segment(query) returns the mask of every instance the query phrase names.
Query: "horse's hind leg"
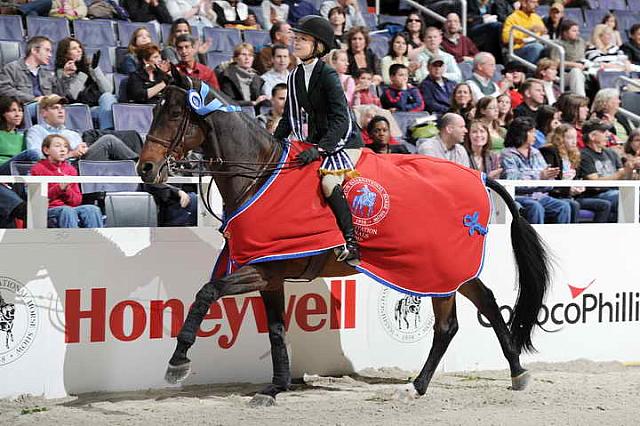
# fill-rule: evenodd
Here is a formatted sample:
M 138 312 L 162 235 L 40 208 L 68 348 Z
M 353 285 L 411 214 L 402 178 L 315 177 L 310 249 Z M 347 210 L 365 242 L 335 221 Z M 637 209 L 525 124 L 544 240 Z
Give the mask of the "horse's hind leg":
M 289 361 L 285 339 L 284 308 L 284 288 L 280 287 L 277 291 L 262 291 L 261 295 L 265 305 L 268 322 L 269 338 L 271 348 L 272 368 L 273 372 L 272 383 L 257 393 L 251 401 L 251 405 L 272 405 L 275 401 L 276 394 L 288 390 L 291 383 L 291 377 Z
M 185 379 L 190 371 L 190 361 L 186 354 L 189 349 L 195 342 L 196 335 L 205 316 L 208 312 L 212 303 L 224 296 L 247 293 L 265 288 L 268 284 L 258 269 L 252 266 L 247 266 L 219 280 L 207 282 L 198 292 L 178 335 L 176 348 L 170 360 L 165 379 L 170 383 L 177 383 Z
M 529 379 L 529 373 L 521 366 L 518 352 L 515 348 L 510 332 L 500 312 L 492 291 L 484 285 L 480 279 L 474 279 L 465 283 L 458 291 L 472 302 L 478 310 L 490 323 L 500 343 L 503 353 L 509 364 L 512 381 L 512 390 L 522 390 L 527 386 Z
M 458 324 L 456 314 L 455 295 L 447 297 L 436 297 L 432 299 L 434 314 L 435 318 L 433 343 L 427 360 L 420 373 L 413 383 L 415 389 L 419 395 L 424 395 L 435 371 L 441 359 L 458 329 Z

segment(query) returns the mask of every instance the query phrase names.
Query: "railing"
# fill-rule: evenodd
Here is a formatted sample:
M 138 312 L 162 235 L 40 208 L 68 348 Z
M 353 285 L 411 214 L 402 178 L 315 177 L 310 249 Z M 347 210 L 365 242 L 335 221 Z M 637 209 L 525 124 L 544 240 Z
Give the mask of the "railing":
M 41 229 L 47 227 L 47 183 L 143 183 L 139 177 L 131 176 L 95 176 L 0 176 L 0 183 L 22 183 L 27 184 L 28 191 L 27 224 L 28 229 Z M 638 224 L 640 212 L 640 180 L 606 181 L 580 180 L 527 180 L 523 181 L 515 180 L 499 180 L 514 197 L 516 187 L 602 187 L 619 188 L 620 192 L 618 211 L 618 223 L 628 223 Z M 501 199 L 492 193 L 493 207 L 492 224 L 504 224 L 509 222 L 510 218 L 509 213 Z M 198 197 L 198 226 L 218 226 L 219 222 L 208 213 L 202 203 L 201 197 Z M 211 204 L 217 215 L 222 213 L 222 201 L 215 185 L 211 189 Z M 198 183 L 198 177 L 170 177 L 168 183 Z M 204 184 L 204 191 L 208 190 L 208 183 Z M 206 183 L 210 180 L 204 179 Z
M 561 93 L 563 93 L 565 88 L 565 51 L 562 46 L 552 41 L 542 37 L 531 31 L 521 26 L 514 25 L 510 29 L 509 34 L 508 57 L 523 64 L 530 69 L 537 69 L 536 65 L 514 54 L 514 45 L 515 37 L 514 32 L 517 31 L 524 33 L 535 39 L 541 43 L 549 46 L 559 51 L 560 60 L 559 67 L 559 84 Z
M 403 0 L 408 4 L 417 9 L 436 20 L 442 23 L 446 22 L 446 17 L 443 16 L 435 12 L 421 4 L 413 0 Z M 461 4 L 461 14 L 462 34 L 466 36 L 467 34 L 467 0 L 459 0 Z M 376 3 L 377 10 L 379 10 L 379 0 L 377 0 Z
M 615 87 L 619 88 L 621 86 L 621 82 L 625 84 L 632 85 L 640 88 L 640 81 L 624 76 L 619 76 L 615 81 Z M 624 115 L 635 121 L 636 123 L 640 124 L 640 116 L 624 108 L 620 107 L 619 111 Z M 637 94 L 640 96 L 640 93 Z

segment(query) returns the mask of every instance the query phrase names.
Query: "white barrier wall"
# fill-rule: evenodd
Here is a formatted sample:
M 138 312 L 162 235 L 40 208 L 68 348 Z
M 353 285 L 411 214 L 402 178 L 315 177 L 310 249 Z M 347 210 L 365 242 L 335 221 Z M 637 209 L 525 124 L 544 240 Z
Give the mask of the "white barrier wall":
M 142 389 L 167 386 L 162 377 L 180 326 L 197 289 L 207 279 L 222 241 L 212 228 L 147 229 L 113 229 L 66 231 L 62 230 L 0 231 L 0 296 L 3 315 L 0 330 L 0 398 L 26 393 L 55 397 L 83 392 Z M 539 320 L 545 331 L 538 330 L 534 341 L 540 352 L 523 360 L 560 361 L 575 359 L 640 361 L 640 275 L 635 258 L 635 241 L 640 241 L 640 228 L 636 225 L 599 225 L 577 226 L 548 225 L 537 227 L 555 253 L 556 266 L 553 286 Z M 396 305 L 403 296 L 359 275 L 345 278 L 289 284 L 286 303 L 289 348 L 294 375 L 298 376 L 305 372 L 321 374 L 348 373 L 368 367 L 395 366 L 410 370 L 420 370 L 431 345 L 433 317 L 429 299 L 421 299 L 419 315 L 397 314 Z M 225 298 L 211 309 L 192 352 L 193 372 L 187 384 L 237 381 L 266 382 L 272 377 L 265 316 L 257 293 L 245 297 Z M 460 329 L 441 365 L 448 371 L 507 367 L 492 329 L 483 326 L 473 306 L 460 295 L 458 305 Z M 495 224 L 490 231 L 483 279 L 495 294 L 506 318 L 515 298 L 513 266 L 507 227 Z

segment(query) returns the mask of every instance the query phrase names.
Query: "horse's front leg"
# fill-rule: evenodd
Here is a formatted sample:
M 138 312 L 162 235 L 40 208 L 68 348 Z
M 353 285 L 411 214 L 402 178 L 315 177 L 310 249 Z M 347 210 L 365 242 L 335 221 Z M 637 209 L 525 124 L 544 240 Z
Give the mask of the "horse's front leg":
M 268 284 L 260 270 L 252 266 L 244 266 L 234 273 L 216 281 L 210 281 L 203 285 L 196 295 L 195 301 L 191 307 L 180 332 L 177 337 L 177 346 L 169 362 L 165 377 L 168 382 L 173 384 L 183 381 L 190 373 L 191 362 L 187 355 L 188 350 L 195 343 L 196 335 L 205 316 L 208 312 L 212 303 L 224 296 L 241 294 L 264 289 Z
M 272 383 L 257 393 L 251 401 L 251 405 L 274 405 L 276 395 L 289 389 L 291 382 L 291 377 L 289 361 L 286 345 L 285 337 L 284 310 L 284 289 L 281 285 L 280 288 L 274 291 L 261 291 L 261 295 L 265 305 L 268 322 L 269 338 L 271 349 L 272 366 L 273 372 Z

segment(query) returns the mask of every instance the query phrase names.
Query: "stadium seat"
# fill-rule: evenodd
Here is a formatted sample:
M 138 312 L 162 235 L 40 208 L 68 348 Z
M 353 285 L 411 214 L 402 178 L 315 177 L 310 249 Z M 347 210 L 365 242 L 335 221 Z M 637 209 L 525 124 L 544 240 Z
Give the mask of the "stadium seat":
M 262 7 L 260 5 L 256 6 L 247 5 L 249 10 L 251 14 L 252 13 L 256 16 L 256 20 L 258 24 L 259 24 L 261 28 L 266 28 L 265 23 L 263 17 Z
M 265 31 L 245 30 L 243 33 L 244 41 L 250 44 L 255 48 L 256 52 L 266 45 L 270 44 L 270 39 L 269 32 Z
M 113 108 L 114 124 L 115 130 L 134 130 L 141 134 L 141 137 L 145 137 L 149 130 L 153 119 L 153 109 L 155 105 L 149 104 L 114 104 Z
M 170 35 L 171 29 L 172 24 L 160 24 L 160 25 L 162 40 L 163 45 L 167 45 L 168 43 L 168 39 Z M 198 28 L 199 27 L 193 26 L 191 28 L 192 34 L 196 39 L 200 40 L 200 34 Z
M 635 114 L 640 116 L 640 93 L 636 92 L 623 92 L 621 96 L 621 107 Z
M 615 14 L 618 23 L 618 27 L 621 29 L 620 33 L 626 33 L 626 30 L 630 29 L 632 25 L 640 21 L 640 16 L 634 11 L 616 11 Z
M 128 77 L 129 76 L 125 74 L 115 73 L 114 76 L 114 91 L 117 98 L 119 102 L 127 102 L 128 98 L 126 90 L 126 86 Z
M 539 5 L 536 9 L 536 13 L 541 17 L 547 17 L 549 14 L 550 9 L 550 5 Z
M 69 26 L 69 21 L 65 18 L 50 17 L 30 16 L 26 16 L 26 25 L 28 37 L 32 37 L 38 35 L 47 37 L 56 43 L 65 38 L 70 36 L 71 34 Z
M 584 10 L 585 18 L 585 22 L 587 27 L 592 29 L 598 24 L 600 24 L 603 18 L 609 11 L 601 9 L 597 9 L 595 10 Z
M 109 46 L 99 47 L 89 47 L 85 46 L 85 52 L 88 57 L 92 58 L 97 51 L 101 51 L 101 54 L 99 64 L 99 68 L 105 73 L 114 73 L 114 67 L 111 60 L 111 51 L 115 49 Z
M 12 176 L 26 176 L 31 174 L 31 168 L 38 162 L 32 161 L 14 161 L 10 163 L 10 170 Z
M 152 23 L 148 22 L 135 22 L 117 21 L 117 30 L 119 43 L 117 44 L 120 46 L 127 47 L 130 41 L 132 35 L 139 27 L 143 27 L 147 28 L 151 35 L 152 40 L 157 44 L 161 43 L 157 30 L 156 26 Z
M 584 25 L 585 21 L 585 20 L 583 16 L 582 9 L 578 8 L 566 8 L 564 12 L 565 16 L 565 18 L 570 19 L 576 22 L 581 25 Z
M 597 78 L 601 89 L 606 88 L 616 88 L 616 80 L 621 76 L 629 76 L 626 72 L 611 71 L 598 71 Z
M 81 133 L 87 130 L 92 130 L 94 127 L 89 106 L 85 104 L 75 103 L 66 105 L 65 106 L 66 115 L 65 126 L 67 128 Z M 44 124 L 44 121 L 38 109 L 37 118 L 37 124 Z
M 504 77 L 502 73 L 504 69 L 504 65 L 500 64 L 496 64 L 495 70 L 492 79 L 495 83 L 502 81 Z
M 22 23 L 21 17 L 16 15 L 0 15 L 0 40 L 15 41 L 20 41 L 24 40 L 25 35 Z
M 14 41 L 0 41 L 0 67 L 2 67 L 6 64 L 15 61 L 21 57 L 21 47 L 20 42 Z
M 211 40 L 212 44 L 208 51 L 222 51 L 231 52 L 237 44 L 242 42 L 240 30 L 230 28 L 222 28 L 204 27 L 204 35 L 203 33 L 204 40 Z
M 630 10 L 636 13 L 640 13 L 640 0 L 627 0 L 627 2 L 629 10 Z
M 382 15 L 378 15 L 378 24 L 390 23 L 397 24 L 401 26 L 404 26 L 407 18 L 404 16 Z
M 377 27 L 377 16 L 374 14 L 367 13 L 363 12 L 362 15 L 364 19 L 366 26 L 371 30 L 375 30 Z
M 211 51 L 206 53 L 205 58 L 206 56 L 206 63 L 209 68 L 215 69 L 219 64 L 223 63 L 232 59 L 233 53 L 231 52 L 221 52 Z
M 394 112 L 392 115 L 399 127 L 402 133 L 403 138 L 407 138 L 407 132 L 410 127 L 415 123 L 416 119 L 425 117 L 429 114 L 425 112 Z
M 380 58 L 382 58 L 388 54 L 389 46 L 389 40 L 387 37 L 379 35 L 372 35 L 371 38 L 371 42 L 369 48 Z
M 462 80 L 464 81 L 470 79 L 472 75 L 473 71 L 473 64 L 470 62 L 465 61 L 457 64 L 462 74 Z
M 117 40 L 113 21 L 107 20 L 75 20 L 73 23 L 75 37 L 82 42 L 85 47 L 100 47 L 111 46 L 115 47 L 117 44 Z
M 626 0 L 599 0 L 599 9 L 608 10 L 613 10 L 618 11 L 627 10 Z
M 104 193 L 104 212 L 106 216 L 105 227 L 157 227 L 157 207 L 153 198 L 150 194 L 138 191 L 139 185 L 135 183 L 130 184 L 104 183 L 81 183 L 82 194 Z M 78 164 L 79 174 L 83 176 L 137 176 L 135 168 L 135 162 L 131 160 L 113 161 L 94 161 L 80 160 Z

